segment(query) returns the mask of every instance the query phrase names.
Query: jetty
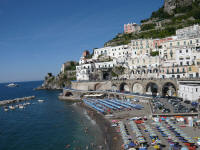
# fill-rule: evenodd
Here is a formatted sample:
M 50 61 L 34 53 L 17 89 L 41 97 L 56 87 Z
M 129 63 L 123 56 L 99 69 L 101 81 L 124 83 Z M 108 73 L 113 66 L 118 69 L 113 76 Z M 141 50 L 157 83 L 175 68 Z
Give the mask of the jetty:
M 36 97 L 34 96 L 29 96 L 27 97 L 17 98 L 8 100 L 4 100 L 0 101 L 0 106 L 7 105 L 7 104 L 16 103 L 28 100 L 34 99 Z

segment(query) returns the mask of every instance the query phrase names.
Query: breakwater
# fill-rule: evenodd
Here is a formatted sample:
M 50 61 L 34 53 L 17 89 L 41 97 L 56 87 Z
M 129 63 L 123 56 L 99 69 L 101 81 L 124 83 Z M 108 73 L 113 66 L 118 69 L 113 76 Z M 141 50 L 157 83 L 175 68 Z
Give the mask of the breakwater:
M 28 100 L 34 99 L 36 97 L 34 96 L 29 96 L 27 97 L 17 98 L 9 100 L 4 100 L 0 101 L 0 106 L 7 105 L 7 104 L 16 103 Z

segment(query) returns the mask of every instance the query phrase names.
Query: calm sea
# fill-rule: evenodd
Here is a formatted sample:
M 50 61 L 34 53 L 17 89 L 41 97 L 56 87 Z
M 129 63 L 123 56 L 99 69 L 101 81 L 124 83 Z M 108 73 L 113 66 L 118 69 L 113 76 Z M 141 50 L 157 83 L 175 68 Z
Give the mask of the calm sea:
M 66 150 L 85 150 L 92 142 L 95 145 L 102 145 L 103 139 L 99 127 L 84 114 L 84 111 L 80 108 L 69 103 L 58 100 L 58 94 L 62 91 L 49 91 L 45 90 L 39 91 L 35 91 L 32 89 L 42 84 L 42 81 L 37 81 L 33 82 L 21 82 L 17 83 L 19 87 L 10 88 L 5 86 L 7 84 L 0 84 L 0 100 L 9 99 L 27 96 L 35 95 L 37 97 L 29 102 L 32 104 L 25 107 L 27 108 L 20 110 L 21 109 L 10 110 L 5 113 L 3 107 L 0 107 L 0 150 L 61 150 L 66 149 L 66 145 L 69 144 L 72 146 Z M 41 99 L 46 100 L 42 103 L 39 103 L 37 99 Z M 88 129 L 88 133 L 84 133 L 86 126 Z M 96 149 L 89 146 L 88 150 L 92 150 Z

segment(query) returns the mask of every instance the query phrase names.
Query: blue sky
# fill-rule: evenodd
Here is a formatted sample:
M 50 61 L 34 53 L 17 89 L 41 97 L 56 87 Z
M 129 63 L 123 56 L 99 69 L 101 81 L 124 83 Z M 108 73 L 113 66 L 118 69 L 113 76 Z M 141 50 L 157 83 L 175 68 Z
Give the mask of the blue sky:
M 56 75 L 60 70 L 62 64 L 69 60 L 78 60 L 81 55 L 83 50 L 103 47 L 103 44 L 114 37 L 118 33 L 123 32 L 123 24 L 131 22 L 141 23 L 139 21 L 150 16 L 151 12 L 156 10 L 162 6 L 164 0 L 152 0 L 154 1 L 146 0 L 0 0 L 0 82 L 22 81 L 41 80 L 49 71 Z

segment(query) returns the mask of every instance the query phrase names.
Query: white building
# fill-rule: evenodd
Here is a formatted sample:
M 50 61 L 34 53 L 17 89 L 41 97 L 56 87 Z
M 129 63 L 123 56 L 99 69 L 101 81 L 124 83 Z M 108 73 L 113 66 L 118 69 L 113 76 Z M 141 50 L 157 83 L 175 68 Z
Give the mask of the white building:
M 198 25 L 194 25 L 192 26 L 186 27 L 182 29 L 178 29 L 176 32 L 176 34 L 178 38 L 178 39 L 189 38 L 199 37 L 200 35 L 200 26 Z
M 99 69 L 104 68 L 104 69 L 113 68 L 115 65 L 113 61 L 109 61 L 111 62 L 99 62 L 95 63 L 95 68 Z
M 181 83 L 179 85 L 178 96 L 181 98 L 183 98 L 183 100 L 195 101 L 199 101 L 198 100 L 200 97 L 200 83 L 189 83 L 185 84 Z
M 76 78 L 78 81 L 83 80 L 89 80 L 89 76 L 92 71 L 93 71 L 93 67 L 92 64 L 81 64 L 83 65 L 76 66 Z
M 129 53 L 129 50 L 128 45 L 120 45 L 122 46 L 110 47 L 106 47 L 102 48 L 94 49 L 94 53 L 93 58 L 95 60 L 99 58 L 97 57 L 104 56 L 105 56 L 113 58 L 127 57 Z

